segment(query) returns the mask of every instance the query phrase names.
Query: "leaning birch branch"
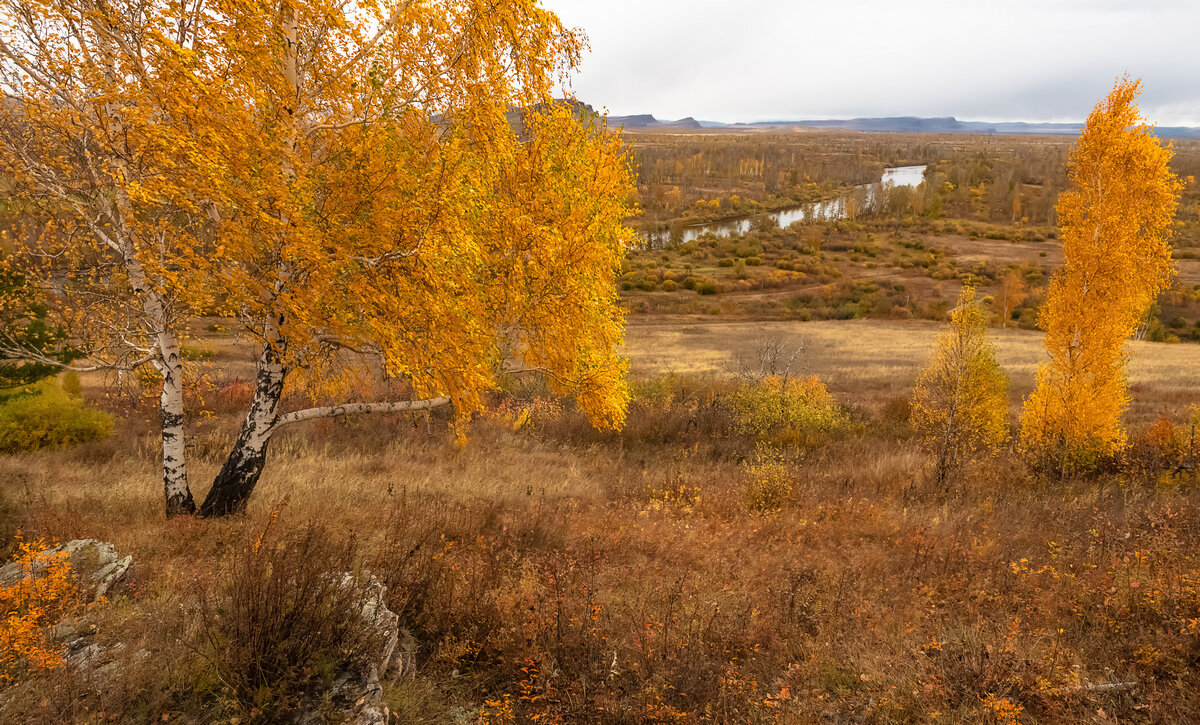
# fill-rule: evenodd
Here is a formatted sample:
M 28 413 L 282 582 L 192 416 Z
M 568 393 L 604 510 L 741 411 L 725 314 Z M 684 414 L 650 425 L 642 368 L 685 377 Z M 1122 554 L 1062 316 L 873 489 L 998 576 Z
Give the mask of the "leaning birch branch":
M 392 402 L 362 403 L 349 403 L 333 406 L 317 407 L 296 411 L 279 416 L 274 427 L 277 428 L 291 424 L 315 419 L 374 413 L 393 413 L 429 410 L 447 405 L 451 402 L 450 398 L 445 396 L 427 400 Z

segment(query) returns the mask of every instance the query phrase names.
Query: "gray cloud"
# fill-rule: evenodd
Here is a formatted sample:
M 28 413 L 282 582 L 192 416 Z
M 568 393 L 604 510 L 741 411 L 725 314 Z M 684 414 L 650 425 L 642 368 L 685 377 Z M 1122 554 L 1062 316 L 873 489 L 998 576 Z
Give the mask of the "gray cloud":
M 1200 21 L 1200 3 L 1189 0 L 914 0 L 825 0 L 819 2 L 771 0 L 544 0 L 567 24 L 585 29 L 593 47 L 573 85 L 580 99 L 617 114 L 654 113 L 661 118 L 694 117 L 722 121 L 903 115 L 954 116 L 966 120 L 1080 121 L 1121 74 L 1143 78 L 1142 111 L 1155 122 L 1166 125 L 1200 125 L 1200 68 L 1191 51 Z

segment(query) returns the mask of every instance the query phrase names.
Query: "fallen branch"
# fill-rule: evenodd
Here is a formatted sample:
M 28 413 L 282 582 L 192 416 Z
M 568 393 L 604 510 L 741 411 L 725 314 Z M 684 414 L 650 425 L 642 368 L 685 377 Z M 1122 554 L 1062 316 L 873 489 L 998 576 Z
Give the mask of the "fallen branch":
M 1060 688 L 1050 691 L 1055 694 L 1074 694 L 1081 693 L 1122 691 L 1133 689 L 1139 686 L 1138 681 L 1127 681 L 1125 682 L 1099 683 L 1094 683 Z

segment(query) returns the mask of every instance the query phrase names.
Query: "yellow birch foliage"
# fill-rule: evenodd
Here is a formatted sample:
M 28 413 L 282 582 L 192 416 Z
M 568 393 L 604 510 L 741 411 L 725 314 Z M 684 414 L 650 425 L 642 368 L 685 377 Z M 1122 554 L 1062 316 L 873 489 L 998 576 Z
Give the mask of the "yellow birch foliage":
M 409 381 L 415 398 L 449 397 L 461 421 L 477 410 L 498 369 L 513 361 L 546 373 L 560 392 L 573 394 L 597 425 L 621 425 L 627 400 L 615 277 L 632 232 L 623 227 L 633 189 L 627 156 L 615 135 L 567 102 L 550 102 L 556 72 L 575 66 L 582 42 L 531 0 L 360 1 L 353 16 L 326 0 L 301 0 L 282 13 L 275 6 L 231 3 L 224 15 L 237 22 L 211 22 L 200 86 L 212 102 L 198 105 L 195 126 L 210 134 L 214 161 L 207 189 L 219 210 L 216 250 L 199 250 L 180 267 L 224 284 L 219 300 L 225 310 L 248 319 L 288 372 L 288 381 L 318 399 L 343 397 L 374 361 L 346 354 L 349 349 L 379 352 L 388 375 Z M 278 41 L 295 35 L 294 46 Z
M 0 0 L 0 78 L 23 89 L 22 100 L 0 111 L 0 170 L 17 180 L 23 199 L 38 205 L 36 220 L 27 231 L 33 267 L 56 265 L 42 276 L 60 280 L 56 309 L 93 355 L 132 360 L 154 348 L 154 333 L 200 312 L 237 316 L 273 350 L 292 387 L 303 387 L 316 399 L 342 397 L 383 358 L 387 373 L 409 382 L 414 398 L 450 397 L 461 419 L 477 409 L 499 366 L 513 359 L 546 372 L 562 392 L 575 395 L 597 424 L 620 425 L 627 397 L 614 277 L 632 232 L 622 226 L 634 188 L 620 140 L 572 104 L 550 102 L 583 50 L 583 40 L 534 0 L 213 1 L 203 6 L 166 0 L 82 6 L 65 0 Z M 147 316 L 131 287 L 154 297 L 157 308 Z
M 21 272 L 48 294 L 53 322 L 70 330 L 72 346 L 89 353 L 89 365 L 134 366 L 151 360 L 160 335 L 172 327 L 178 291 L 158 271 L 175 268 L 176 257 L 189 255 L 203 242 L 194 171 L 208 166 L 209 155 L 180 121 L 196 103 L 187 56 L 180 53 L 180 38 L 172 29 L 183 9 L 175 2 L 99 4 L 44 0 L 0 0 L 0 79 L 9 95 L 0 108 L 0 171 L 14 215 L 12 236 Z M 211 290 L 212 283 L 195 288 Z
M 770 438 L 779 442 L 801 440 L 809 436 L 828 433 L 846 424 L 846 418 L 826 386 L 815 376 L 791 380 L 772 375 L 760 381 L 744 383 L 735 390 L 730 401 L 734 418 L 734 428 L 737 433 L 763 439 Z
M 937 458 L 936 474 L 939 483 L 944 484 L 958 466 L 977 454 L 993 454 L 1008 438 L 1008 379 L 996 361 L 993 347 L 986 337 L 986 317 L 973 288 L 967 287 L 962 291 L 948 328 L 939 338 L 936 352 L 918 378 L 914 391 L 911 416 L 912 424 L 922 447 Z
M 1120 451 L 1127 440 L 1120 420 L 1129 400 L 1124 370 L 1124 346 L 1147 309 L 1168 284 L 1172 273 L 1170 239 L 1181 183 L 1170 169 L 1171 148 L 1161 144 L 1141 117 L 1135 102 L 1141 82 L 1124 79 L 1094 108 L 1069 162 L 1070 189 L 1061 194 L 1057 206 L 1065 263 L 1053 276 L 1039 316 L 1051 360 L 1039 369 L 1036 388 L 1026 400 L 1021 427 L 1021 448 L 1036 464 L 1062 472 L 1083 470 Z

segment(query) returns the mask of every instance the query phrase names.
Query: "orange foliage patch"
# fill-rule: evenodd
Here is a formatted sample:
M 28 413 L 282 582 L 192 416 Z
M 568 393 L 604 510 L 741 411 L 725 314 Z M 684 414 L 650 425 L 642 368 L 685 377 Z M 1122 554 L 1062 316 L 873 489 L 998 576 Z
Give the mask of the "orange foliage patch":
M 22 578 L 11 586 L 0 586 L 0 614 L 3 618 L 0 628 L 0 680 L 7 681 L 22 672 L 54 669 L 62 666 L 61 649 L 54 644 L 49 629 L 66 614 L 73 602 L 74 589 L 70 578 L 71 568 L 66 552 L 44 553 L 46 546 L 43 541 L 21 543 L 17 560 L 24 573 Z

